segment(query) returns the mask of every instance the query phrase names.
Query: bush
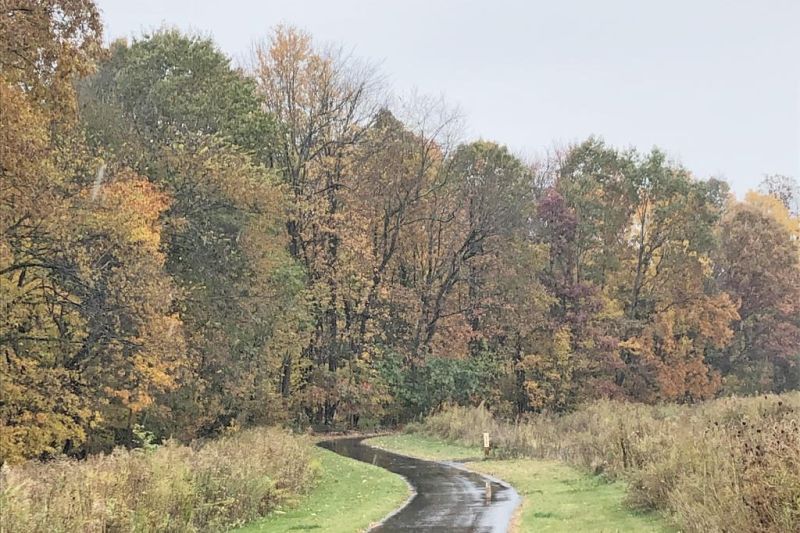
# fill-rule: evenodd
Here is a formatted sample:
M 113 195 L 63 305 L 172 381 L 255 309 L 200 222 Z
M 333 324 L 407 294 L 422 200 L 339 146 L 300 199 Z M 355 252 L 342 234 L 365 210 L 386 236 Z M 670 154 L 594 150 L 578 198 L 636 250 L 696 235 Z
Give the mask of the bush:
M 769 532 L 800 531 L 800 393 L 747 398 L 726 398 L 692 406 L 667 405 L 654 406 L 600 400 L 569 414 L 554 416 L 545 414 L 533 415 L 517 423 L 506 423 L 493 418 L 485 408 L 449 407 L 411 429 L 467 445 L 481 446 L 483 431 L 489 431 L 498 457 L 528 457 L 558 459 L 611 479 L 623 479 L 629 484 L 629 503 L 637 507 L 665 511 L 684 531 L 738 531 Z
M 481 351 L 466 358 L 460 359 L 437 357 L 428 357 L 423 364 L 407 367 L 402 355 L 388 351 L 378 363 L 381 376 L 388 386 L 388 391 L 394 400 L 386 418 L 391 423 L 404 422 L 439 409 L 443 404 L 456 405 L 472 405 L 476 398 L 490 398 L 496 403 L 500 402 L 498 391 L 500 387 L 499 378 L 503 373 L 502 362 L 493 352 Z
M 253 520 L 287 503 L 310 487 L 316 474 L 310 455 L 310 442 L 278 429 L 265 428 L 245 431 L 220 438 L 197 447 L 184 446 L 171 442 L 150 451 L 118 449 L 107 455 L 97 454 L 84 460 L 60 459 L 48 462 L 30 462 L 14 467 L 4 466 L 0 472 L 0 532 L 140 531 L 221 531 Z

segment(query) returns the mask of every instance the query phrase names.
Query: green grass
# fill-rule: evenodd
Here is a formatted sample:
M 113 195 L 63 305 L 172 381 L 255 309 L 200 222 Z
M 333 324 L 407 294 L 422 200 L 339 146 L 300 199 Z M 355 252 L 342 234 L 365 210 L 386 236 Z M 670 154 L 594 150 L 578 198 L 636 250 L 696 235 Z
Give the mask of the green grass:
M 468 464 L 473 470 L 499 478 L 511 484 L 524 497 L 517 532 L 571 532 L 582 531 L 605 532 L 659 532 L 672 531 L 658 515 L 638 513 L 624 507 L 625 489 L 622 483 L 609 483 L 596 476 L 586 475 L 565 464 L 552 461 L 520 459 L 516 460 L 492 460 Z
M 343 457 L 327 450 L 317 449 L 315 453 L 321 472 L 318 484 L 296 507 L 277 511 L 265 518 L 239 529 L 239 533 L 275 533 L 309 531 L 316 531 L 328 533 L 350 533 L 364 530 L 371 524 L 377 522 L 404 503 L 410 495 L 408 486 L 402 478 L 381 468 Z
M 419 458 L 430 460 L 446 460 L 461 461 L 472 460 L 480 458 L 483 452 L 478 448 L 459 445 L 432 438 L 428 438 L 417 434 L 397 434 L 372 438 L 365 440 L 365 444 Z
M 510 483 L 523 497 L 522 505 L 512 530 L 518 532 L 629 532 L 662 532 L 673 531 L 659 515 L 638 513 L 624 507 L 625 488 L 623 483 L 609 483 L 598 477 L 585 474 L 565 464 L 553 461 L 526 459 L 502 460 L 468 461 L 467 466 L 472 470 L 490 475 Z M 421 458 L 437 460 L 480 457 L 482 452 L 479 448 L 450 444 L 437 439 L 416 434 L 405 434 L 370 439 L 367 443 L 400 453 Z

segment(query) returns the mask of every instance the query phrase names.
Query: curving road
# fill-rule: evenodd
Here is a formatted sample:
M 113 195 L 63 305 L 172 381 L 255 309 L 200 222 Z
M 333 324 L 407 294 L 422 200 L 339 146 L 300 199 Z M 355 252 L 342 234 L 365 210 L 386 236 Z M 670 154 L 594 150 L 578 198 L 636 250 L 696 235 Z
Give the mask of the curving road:
M 416 491 L 416 495 L 402 508 L 372 530 L 380 533 L 403 532 L 450 532 L 495 533 L 505 532 L 520 498 L 514 489 L 478 474 L 463 469 L 454 464 L 425 461 L 400 455 L 370 447 L 362 443 L 360 438 L 323 441 L 320 446 L 345 456 L 382 467 L 406 478 Z M 487 497 L 487 483 L 491 490 Z

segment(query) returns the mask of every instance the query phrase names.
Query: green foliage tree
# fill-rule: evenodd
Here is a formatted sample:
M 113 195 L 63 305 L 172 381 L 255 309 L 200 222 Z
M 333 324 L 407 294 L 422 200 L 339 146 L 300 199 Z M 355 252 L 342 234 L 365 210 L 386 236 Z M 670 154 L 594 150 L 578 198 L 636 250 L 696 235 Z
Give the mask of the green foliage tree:
M 229 60 L 210 39 L 180 33 L 176 30 L 164 29 L 128 43 L 120 40 L 112 44 L 109 57 L 92 77 L 80 85 L 82 119 L 89 127 L 89 137 L 107 150 L 115 150 L 141 173 L 148 174 L 152 153 L 186 135 L 216 135 L 254 156 L 256 161 L 268 165 L 272 162 L 276 123 L 262 108 L 254 81 L 232 66 Z
M 150 419 L 165 434 L 197 435 L 211 433 L 233 423 L 240 425 L 284 419 L 286 407 L 280 399 L 279 372 L 281 356 L 267 348 L 285 313 L 303 313 L 294 300 L 301 295 L 297 280 L 304 276 L 286 253 L 282 218 L 284 193 L 276 177 L 263 167 L 271 158 L 275 122 L 262 110 L 253 81 L 235 70 L 210 41 L 165 30 L 131 44 L 116 43 L 108 60 L 81 88 L 82 114 L 88 138 L 99 154 L 104 154 L 119 166 L 138 169 L 175 199 L 160 219 L 165 229 L 166 269 L 180 289 L 173 308 L 184 320 L 191 364 L 182 381 L 184 385 L 171 396 L 168 416 Z M 283 351 L 290 353 L 295 349 L 288 344 Z

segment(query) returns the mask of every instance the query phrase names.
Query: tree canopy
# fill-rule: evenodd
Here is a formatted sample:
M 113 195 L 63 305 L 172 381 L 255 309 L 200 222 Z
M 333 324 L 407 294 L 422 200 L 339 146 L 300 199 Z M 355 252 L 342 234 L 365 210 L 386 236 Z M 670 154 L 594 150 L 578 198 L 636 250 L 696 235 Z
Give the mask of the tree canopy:
M 0 462 L 92 452 L 134 443 L 142 427 L 159 438 L 195 439 L 254 424 L 353 426 L 404 421 L 451 403 L 481 403 L 505 417 L 532 411 L 566 411 L 591 398 L 692 402 L 727 393 L 781 391 L 800 387 L 800 232 L 795 181 L 783 176 L 766 177 L 760 190 L 737 202 L 722 180 L 702 180 L 660 151 L 618 150 L 595 137 L 565 148 L 545 160 L 530 164 L 490 139 L 457 143 L 449 133 L 454 116 L 426 101 L 395 104 L 376 69 L 330 47 L 320 47 L 309 34 L 281 26 L 254 49 L 251 67 L 239 69 L 209 39 L 165 29 L 103 49 L 97 9 L 89 0 L 44 0 L 2 4 L 0 29 Z

